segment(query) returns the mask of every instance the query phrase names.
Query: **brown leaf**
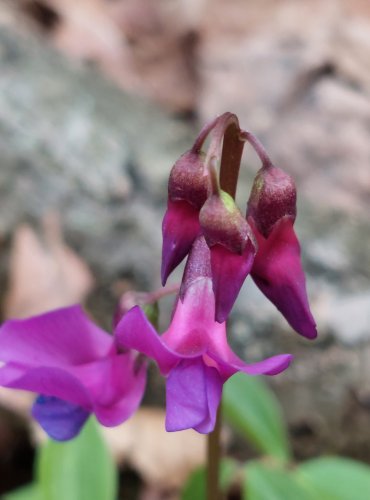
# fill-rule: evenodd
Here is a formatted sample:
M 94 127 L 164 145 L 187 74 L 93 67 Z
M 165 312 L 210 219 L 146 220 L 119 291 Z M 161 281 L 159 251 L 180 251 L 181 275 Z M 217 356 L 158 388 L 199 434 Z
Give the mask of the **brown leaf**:
M 114 455 L 119 463 L 125 462 L 140 473 L 147 485 L 152 486 L 159 490 L 175 489 L 183 485 L 190 472 L 205 462 L 206 446 L 206 437 L 192 430 L 169 433 L 164 428 L 165 414 L 164 410 L 157 408 L 140 408 L 132 418 L 117 428 L 104 428 L 104 434 Z
M 43 222 L 43 239 L 41 239 L 31 227 L 25 224 L 18 227 L 14 235 L 10 259 L 10 266 L 9 289 L 5 297 L 4 313 L 6 317 L 25 317 L 53 309 L 84 301 L 93 286 L 93 280 L 90 270 L 82 259 L 64 243 L 59 221 L 56 216 L 49 216 Z

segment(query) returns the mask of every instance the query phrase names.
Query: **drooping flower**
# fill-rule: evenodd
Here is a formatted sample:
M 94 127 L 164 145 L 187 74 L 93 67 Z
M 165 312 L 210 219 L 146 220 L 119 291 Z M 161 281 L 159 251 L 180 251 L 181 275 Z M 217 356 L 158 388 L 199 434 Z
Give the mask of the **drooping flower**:
M 150 357 L 156 361 L 162 374 L 167 375 L 166 390 L 166 431 L 174 431 L 192 428 L 202 433 L 210 433 L 214 428 L 217 410 L 221 398 L 223 382 L 238 371 L 251 375 L 265 374 L 274 375 L 287 368 L 291 360 L 291 355 L 286 354 L 275 356 L 253 364 L 246 364 L 232 352 L 227 341 L 225 322 L 219 323 L 215 320 L 215 299 L 212 286 L 210 251 L 203 237 L 198 237 L 194 243 L 186 265 L 181 289 L 179 294 L 170 326 L 160 337 L 138 306 L 134 307 L 123 317 L 116 329 L 116 339 L 119 347 L 134 349 Z
M 255 238 L 249 225 L 230 195 L 219 188 L 215 170 L 210 168 L 213 193 L 208 198 L 201 209 L 199 215 L 199 219 L 203 235 L 210 249 L 212 282 L 215 299 L 215 319 L 220 323 L 226 321 L 236 300 L 242 286 L 251 269 L 256 251 Z
M 163 242 L 161 275 L 162 279 L 162 286 L 166 283 L 168 276 L 187 255 L 195 239 L 200 234 L 199 211 L 208 196 L 208 176 L 205 170 L 203 154 L 197 150 L 195 145 L 193 149 L 187 152 L 178 159 L 171 171 L 168 186 L 168 204 L 162 225 Z
M 119 352 L 112 337 L 88 319 L 79 305 L 56 310 L 24 320 L 11 320 L 4 323 L 0 329 L 0 359 L 4 364 L 0 369 L 0 385 L 5 387 L 30 391 L 38 394 L 32 409 L 32 415 L 52 438 L 62 441 L 76 436 L 91 413 L 94 413 L 98 421 L 105 426 L 115 426 L 128 419 L 140 404 L 146 383 L 146 366 L 137 362 L 133 352 Z
M 296 189 L 293 179 L 281 169 L 273 166 L 269 161 L 261 169 L 256 176 L 248 203 L 247 218 L 252 228 L 257 241 L 258 249 L 251 272 L 251 276 L 259 288 L 284 316 L 293 329 L 311 340 L 317 336 L 316 325 L 309 306 L 305 282 L 305 277 L 300 258 L 300 246 L 293 227 L 296 215 Z

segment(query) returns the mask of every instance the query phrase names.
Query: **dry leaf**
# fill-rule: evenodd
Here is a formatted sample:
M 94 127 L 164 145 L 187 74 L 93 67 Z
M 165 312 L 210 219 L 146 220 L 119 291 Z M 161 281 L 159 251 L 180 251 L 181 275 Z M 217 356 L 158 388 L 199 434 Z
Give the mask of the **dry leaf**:
M 50 216 L 43 221 L 43 242 L 29 225 L 20 225 L 15 232 L 10 257 L 10 267 L 9 288 L 5 300 L 4 312 L 6 317 L 25 317 L 76 303 L 83 302 L 93 286 L 93 280 L 90 270 L 82 259 L 64 243 L 59 222 L 55 216 Z
M 183 485 L 190 472 L 205 462 L 206 446 L 206 437 L 192 430 L 169 433 L 164 430 L 165 414 L 164 410 L 157 408 L 143 408 L 138 410 L 132 418 L 117 428 L 104 428 L 104 434 L 116 458 L 119 463 L 125 462 L 140 473 L 147 485 L 153 485 L 157 489 L 175 489 Z

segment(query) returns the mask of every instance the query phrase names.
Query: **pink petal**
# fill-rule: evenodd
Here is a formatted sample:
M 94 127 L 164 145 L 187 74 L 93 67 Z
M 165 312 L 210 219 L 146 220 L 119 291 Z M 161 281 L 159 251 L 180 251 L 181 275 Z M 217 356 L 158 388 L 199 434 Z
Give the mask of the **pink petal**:
M 171 368 L 182 358 L 166 346 L 151 324 L 147 319 L 145 315 L 139 307 L 135 306 L 131 310 L 127 312 L 118 324 L 115 331 L 115 337 L 118 348 L 125 349 L 132 349 L 144 354 L 156 361 L 162 374 L 167 374 Z
M 103 425 L 109 427 L 116 426 L 127 420 L 136 411 L 140 404 L 145 391 L 147 370 L 145 362 L 141 367 L 135 367 L 135 360 L 132 361 L 132 365 L 127 363 L 126 355 L 119 358 L 115 358 L 115 366 L 109 368 L 111 377 L 109 381 L 108 374 L 105 379 L 106 383 L 110 385 L 109 389 L 101 392 L 100 396 L 94 405 L 94 412 L 99 422 Z
M 211 247 L 211 260 L 213 288 L 216 304 L 216 320 L 220 323 L 224 322 L 228 317 L 246 277 L 251 270 L 255 253 L 255 248 L 252 242 L 248 240 L 246 247 L 242 255 L 239 255 L 230 251 L 221 245 L 215 245 Z
M 266 240 L 254 226 L 254 230 L 258 243 L 258 251 L 252 268 L 251 275 L 256 284 L 265 295 L 277 308 L 284 316 L 293 329 L 310 340 L 317 336 L 316 324 L 310 310 L 308 300 L 305 283 L 305 278 L 300 257 L 300 246 L 293 228 L 293 220 L 289 217 L 285 217 L 275 224 L 273 230 Z
M 163 287 L 171 273 L 180 263 L 188 253 L 195 239 L 200 232 L 199 215 L 199 210 L 194 207 L 185 201 L 168 201 L 168 208 L 164 217 L 162 226 L 163 240 L 161 273 Z
M 201 357 L 191 360 L 185 360 L 180 363 L 171 371 L 166 384 L 166 430 L 169 432 L 193 428 L 199 432 L 204 433 L 211 432 L 214 428 L 218 406 L 221 398 L 222 388 L 222 381 L 216 369 L 205 365 Z
M 88 319 L 88 318 L 79 305 L 60 309 L 27 319 L 21 320 L 11 320 L 4 323 L 0 329 L 0 360 L 5 362 L 9 361 L 23 363 L 29 366 L 47 365 L 52 366 L 74 365 L 91 362 L 106 355 L 112 347 L 112 338 Z

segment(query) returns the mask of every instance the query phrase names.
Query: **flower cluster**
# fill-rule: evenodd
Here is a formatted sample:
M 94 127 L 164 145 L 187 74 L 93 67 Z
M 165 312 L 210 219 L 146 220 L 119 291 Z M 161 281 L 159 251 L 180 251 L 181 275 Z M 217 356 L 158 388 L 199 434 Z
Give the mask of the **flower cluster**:
M 238 371 L 251 375 L 275 375 L 287 368 L 291 360 L 290 354 L 281 354 L 253 364 L 246 364 L 232 352 L 227 342 L 226 322 L 245 279 L 250 274 L 255 283 L 298 333 L 312 340 L 317 335 L 315 323 L 309 308 L 298 240 L 293 229 L 296 213 L 296 190 L 292 178 L 282 170 L 274 166 L 261 145 L 253 135 L 240 129 L 236 115 L 226 113 L 204 127 L 191 150 L 185 153 L 175 164 L 170 175 L 168 193 L 168 206 L 163 222 L 162 280 L 164 286 L 171 272 L 187 257 L 184 273 L 169 328 L 160 336 L 141 308 L 136 305 L 122 315 L 118 315 L 113 336 L 108 335 L 89 320 L 79 307 L 70 307 L 25 320 L 7 321 L 0 330 L 0 385 L 39 393 L 32 410 L 33 415 L 50 436 L 59 440 L 69 439 L 77 434 L 89 415 L 94 412 L 99 422 L 107 426 L 117 425 L 127 419 L 139 405 L 145 388 L 146 370 L 145 356 L 154 359 L 166 380 L 166 430 L 173 431 L 191 428 L 206 434 L 213 430 L 224 382 Z M 245 216 L 241 213 L 234 200 L 241 155 L 245 142 L 249 142 L 261 158 L 262 166 L 254 181 Z M 201 151 L 208 135 L 211 139 L 207 152 Z M 220 175 L 215 169 L 220 163 Z

